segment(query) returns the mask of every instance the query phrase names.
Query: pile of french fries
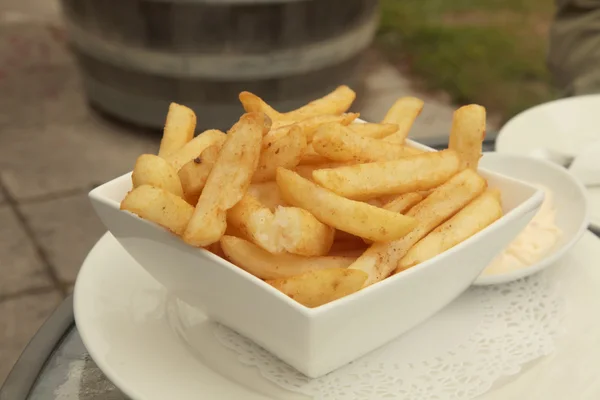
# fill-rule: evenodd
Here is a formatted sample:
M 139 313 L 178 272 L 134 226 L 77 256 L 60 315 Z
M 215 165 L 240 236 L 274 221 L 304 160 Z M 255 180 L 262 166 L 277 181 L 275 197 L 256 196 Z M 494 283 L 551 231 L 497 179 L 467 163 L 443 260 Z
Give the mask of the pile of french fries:
M 476 172 L 485 133 L 486 115 L 484 107 L 476 105 L 461 106 L 454 114 L 448 149 L 437 152 L 428 152 L 411 147 L 405 142 L 411 127 L 423 108 L 423 101 L 412 97 L 399 98 L 379 124 L 356 121 L 359 114 L 348 112 L 356 95 L 349 87 L 342 86 L 325 96 L 291 112 L 279 113 L 256 95 L 244 91 L 239 97 L 245 112 L 226 134 L 218 130 L 208 130 L 195 137 L 196 115 L 189 108 L 176 104 L 170 106 L 158 155 L 144 154 L 137 159 L 132 175 L 133 188 L 121 203 L 121 208 L 164 227 L 192 246 L 205 248 L 266 282 L 307 307 L 316 307 L 355 292 L 434 257 L 470 237 L 502 216 L 500 192 L 487 189 L 487 182 Z

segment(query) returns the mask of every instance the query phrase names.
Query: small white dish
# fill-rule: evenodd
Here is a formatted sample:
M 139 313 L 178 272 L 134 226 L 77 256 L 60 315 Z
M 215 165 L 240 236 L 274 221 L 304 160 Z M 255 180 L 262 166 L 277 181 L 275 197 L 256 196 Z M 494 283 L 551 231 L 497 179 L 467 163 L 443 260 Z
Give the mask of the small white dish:
M 480 166 L 489 170 L 534 184 L 544 186 L 552 192 L 553 207 L 556 211 L 556 224 L 562 233 L 558 241 L 543 258 L 528 267 L 510 271 L 502 274 L 482 274 L 475 280 L 474 285 L 485 285 L 498 284 L 510 282 L 538 272 L 553 264 L 572 248 L 587 229 L 589 222 L 589 212 L 587 196 L 585 187 L 564 168 L 554 163 L 525 156 L 497 153 L 485 153 L 480 162 Z
M 128 253 L 156 279 L 176 296 L 192 306 L 204 311 L 208 316 L 248 338 L 309 377 L 319 377 L 352 361 L 389 342 L 427 319 L 446 306 L 468 288 L 490 262 L 527 224 L 539 209 L 543 199 L 542 191 L 524 182 L 483 170 L 479 170 L 490 186 L 501 190 L 505 215 L 487 228 L 455 247 L 415 267 L 377 283 L 346 297 L 313 309 L 302 306 L 263 281 L 208 251 L 190 246 L 174 235 L 159 226 L 119 209 L 120 202 L 131 188 L 130 174 L 126 174 L 94 189 L 89 196 L 96 211 L 105 225 Z M 411 142 L 412 146 L 431 151 L 428 147 Z
M 559 154 L 579 154 L 583 148 L 597 141 L 600 137 L 600 95 L 587 95 L 562 99 L 542 104 L 526 110 L 514 117 L 502 127 L 496 140 L 496 151 L 500 153 L 527 155 L 539 153 L 540 149 Z M 594 229 L 600 231 L 600 186 L 586 187 L 590 210 L 590 226 Z

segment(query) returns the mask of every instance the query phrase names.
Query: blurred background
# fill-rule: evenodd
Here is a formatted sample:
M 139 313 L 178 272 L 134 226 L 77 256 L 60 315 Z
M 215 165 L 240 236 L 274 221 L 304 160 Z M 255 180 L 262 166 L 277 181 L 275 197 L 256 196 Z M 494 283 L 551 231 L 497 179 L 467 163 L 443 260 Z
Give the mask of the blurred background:
M 379 0 L 218 0 L 0 0 L 0 384 L 33 334 L 62 299 L 70 293 L 79 268 L 88 251 L 105 230 L 93 212 L 86 196 L 90 189 L 131 169 L 138 154 L 156 151 L 168 103 L 175 100 L 197 111 L 199 128 L 228 128 L 243 111 L 236 98 L 241 89 L 257 93 L 278 109 L 287 110 L 321 96 L 341 83 L 348 84 L 359 93 L 355 110 L 366 120 L 379 121 L 397 97 L 412 95 L 422 98 L 426 105 L 411 133 L 412 138 L 433 145 L 445 145 L 453 112 L 457 105 L 473 102 L 488 107 L 490 139 L 501 124 L 520 111 L 558 96 L 546 66 L 549 29 L 554 10 L 552 0 Z

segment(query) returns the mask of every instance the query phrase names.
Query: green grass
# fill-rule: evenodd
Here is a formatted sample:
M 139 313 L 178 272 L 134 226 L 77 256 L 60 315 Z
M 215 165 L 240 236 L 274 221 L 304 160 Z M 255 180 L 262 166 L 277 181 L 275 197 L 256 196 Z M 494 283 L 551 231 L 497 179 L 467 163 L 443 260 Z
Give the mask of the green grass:
M 382 0 L 382 20 L 378 41 L 382 49 L 396 62 L 410 71 L 426 89 L 445 91 L 458 103 L 476 103 L 484 105 L 489 111 L 505 120 L 521 110 L 556 97 L 550 75 L 546 68 L 547 31 L 553 10 L 553 0 Z

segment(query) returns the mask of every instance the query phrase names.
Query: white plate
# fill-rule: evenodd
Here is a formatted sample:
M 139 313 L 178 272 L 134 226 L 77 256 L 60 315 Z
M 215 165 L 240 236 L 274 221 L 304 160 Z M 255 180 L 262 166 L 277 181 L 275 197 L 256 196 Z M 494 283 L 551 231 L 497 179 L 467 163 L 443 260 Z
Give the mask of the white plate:
M 534 150 L 542 147 L 563 153 L 576 154 L 582 147 L 600 138 L 600 95 L 589 95 L 563 99 L 539 105 L 523 112 L 514 117 L 500 130 L 496 142 L 496 148 L 497 152 L 528 155 Z M 593 228 L 600 230 L 600 187 L 588 188 L 590 211 L 590 223 Z
M 112 382 L 134 400 L 162 400 L 167 399 L 188 400 L 228 400 L 307 399 L 307 397 L 287 392 L 261 378 L 256 370 L 241 365 L 234 354 L 219 345 L 213 335 L 206 320 L 198 322 L 193 352 L 178 338 L 169 321 L 165 290 L 153 279 L 122 249 L 111 235 L 107 233 L 89 254 L 81 269 L 75 288 L 74 308 L 77 326 L 82 339 L 91 356 Z M 564 286 L 563 290 L 571 310 L 565 323 L 567 330 L 554 355 L 530 366 L 522 375 L 514 377 L 485 395 L 480 399 L 526 398 L 530 400 L 555 400 L 569 398 L 581 400 L 600 398 L 600 382 L 597 378 L 597 372 L 600 368 L 600 319 L 592 317 L 600 307 L 600 269 L 594 266 L 600 259 L 600 241 L 588 232 L 563 261 L 570 267 L 558 269 L 564 274 L 557 278 Z M 450 340 L 457 330 L 455 321 L 447 314 L 461 305 L 460 299 L 419 327 L 419 331 L 432 326 L 440 332 L 440 324 L 450 323 L 453 328 L 443 334 Z M 424 343 L 424 349 L 431 347 L 432 343 Z
M 480 166 L 489 170 L 530 183 L 545 186 L 552 194 L 552 202 L 556 212 L 556 225 L 563 232 L 558 241 L 548 253 L 536 263 L 527 267 L 500 274 L 481 274 L 473 285 L 487 285 L 505 283 L 519 279 L 541 271 L 554 263 L 573 247 L 587 229 L 589 222 L 589 209 L 585 187 L 564 168 L 550 162 L 519 155 L 492 152 L 484 154 L 480 162 Z

